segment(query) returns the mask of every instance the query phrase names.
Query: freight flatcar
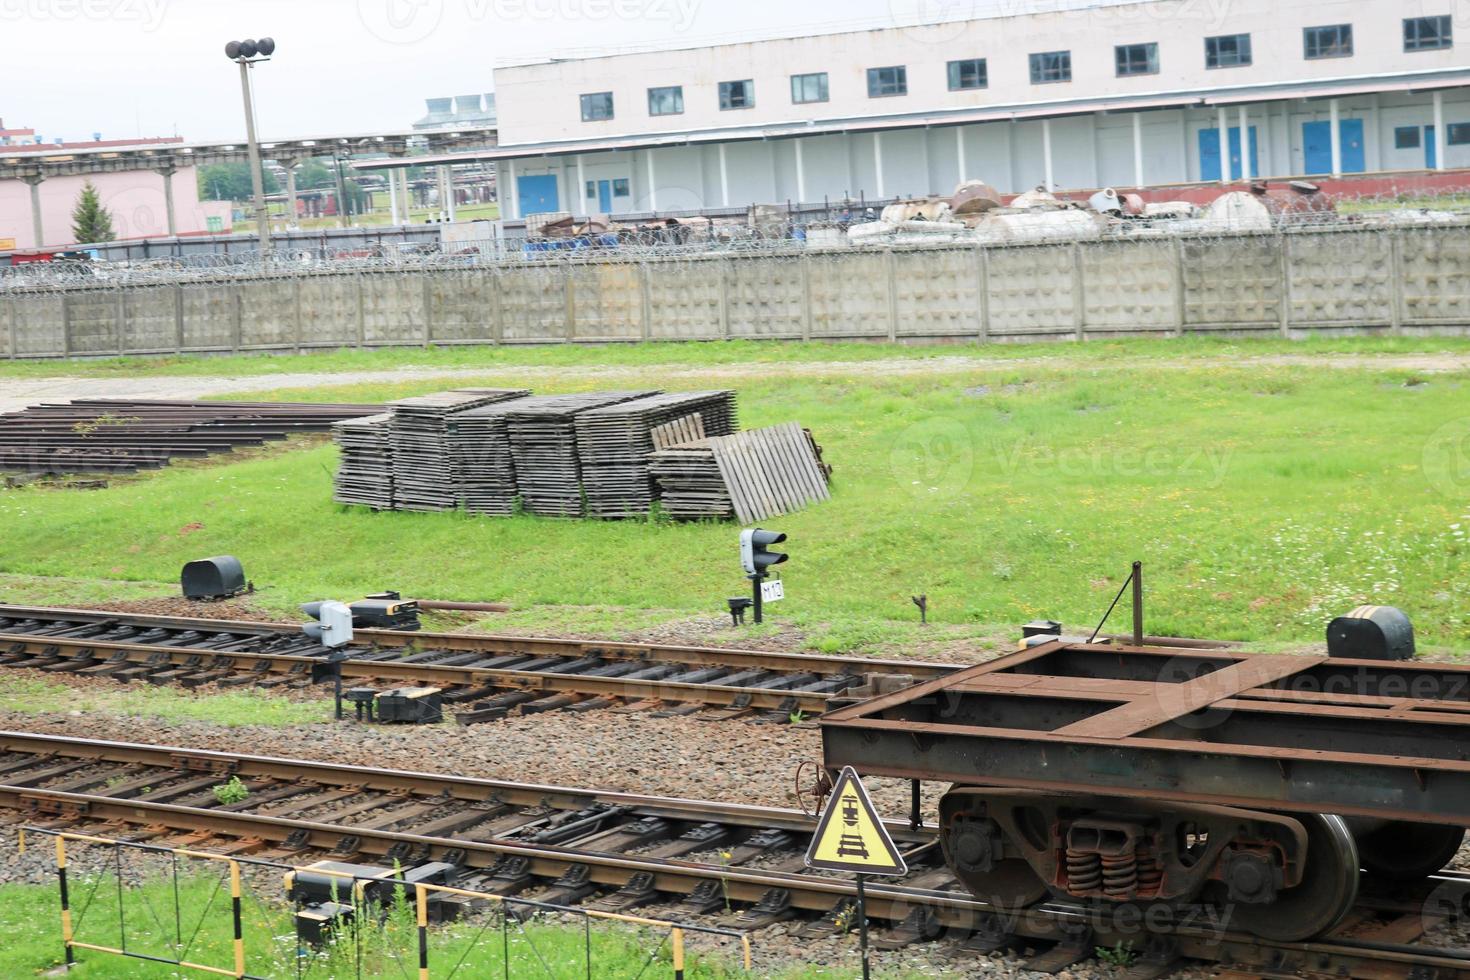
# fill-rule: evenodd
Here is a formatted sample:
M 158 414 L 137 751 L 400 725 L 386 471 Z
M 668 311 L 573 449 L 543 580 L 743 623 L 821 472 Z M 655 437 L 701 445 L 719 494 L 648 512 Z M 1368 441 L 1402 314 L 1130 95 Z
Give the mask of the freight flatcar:
M 1324 934 L 1344 919 L 1366 881 L 1404 882 L 1428 878 L 1451 861 L 1470 825 L 1470 667 L 1395 660 L 1412 651 L 1412 630 L 1397 610 L 1370 606 L 1334 622 L 1324 655 L 1292 656 L 1053 640 L 901 691 L 839 707 L 822 717 L 824 765 L 831 772 L 850 765 L 862 774 L 951 783 L 938 808 L 944 859 L 962 884 L 998 909 L 1014 911 L 1045 900 L 1228 907 L 1230 928 L 1271 940 L 1298 941 Z

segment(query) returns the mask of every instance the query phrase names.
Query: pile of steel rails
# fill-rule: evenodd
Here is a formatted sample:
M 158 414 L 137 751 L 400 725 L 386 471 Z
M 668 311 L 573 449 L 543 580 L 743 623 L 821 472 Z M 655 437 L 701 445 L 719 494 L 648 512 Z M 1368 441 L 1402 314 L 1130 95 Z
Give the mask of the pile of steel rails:
M 298 433 L 323 432 L 340 420 L 366 417 L 382 412 L 382 406 L 362 405 L 103 399 L 89 399 L 33 406 L 19 412 L 0 415 L 0 472 L 54 475 L 86 473 L 125 474 L 166 466 L 174 459 L 202 458 L 283 439 Z

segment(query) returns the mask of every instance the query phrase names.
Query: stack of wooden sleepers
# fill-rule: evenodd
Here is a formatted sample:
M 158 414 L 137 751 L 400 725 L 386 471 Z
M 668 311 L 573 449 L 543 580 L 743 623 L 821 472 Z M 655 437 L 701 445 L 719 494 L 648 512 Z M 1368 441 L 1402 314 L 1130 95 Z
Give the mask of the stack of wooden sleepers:
M 666 429 L 654 433 L 661 447 L 649 454 L 649 465 L 664 512 L 677 519 L 735 519 L 747 524 L 797 510 L 830 497 L 829 486 L 831 468 L 822 461 L 821 450 L 809 432 L 794 422 L 771 427 L 677 442 L 666 439 Z
M 449 450 L 449 419 L 454 415 L 492 404 L 525 397 L 530 391 L 515 389 L 466 388 L 391 402 L 390 440 L 392 455 L 392 493 L 396 509 L 414 511 L 439 511 L 455 509 L 459 503 L 454 454 Z
M 581 413 L 654 395 L 658 391 L 624 391 L 571 395 L 549 402 L 516 405 L 507 412 L 507 431 L 514 463 L 518 491 L 525 511 L 543 516 L 578 517 L 584 514 L 580 462 L 578 457 L 576 418 Z
M 582 412 L 575 417 L 577 455 L 580 460 L 588 514 L 604 518 L 628 518 L 648 515 L 655 499 L 655 490 L 650 472 L 648 456 L 655 449 L 652 432 L 679 419 L 698 414 L 706 435 L 728 435 L 738 428 L 734 391 L 721 390 L 661 394 Z
M 337 421 L 382 413 L 381 405 L 269 403 L 114 399 L 81 399 L 69 402 L 36 406 L 0 416 L 0 471 L 36 474 L 113 473 L 124 474 L 166 466 L 172 459 L 205 457 L 284 438 L 296 433 L 325 432 Z
M 334 479 L 334 500 L 340 504 L 368 506 L 376 510 L 391 510 L 394 505 L 390 426 L 392 415 L 386 413 L 334 423 L 332 427 L 333 438 L 341 453 L 340 465 Z

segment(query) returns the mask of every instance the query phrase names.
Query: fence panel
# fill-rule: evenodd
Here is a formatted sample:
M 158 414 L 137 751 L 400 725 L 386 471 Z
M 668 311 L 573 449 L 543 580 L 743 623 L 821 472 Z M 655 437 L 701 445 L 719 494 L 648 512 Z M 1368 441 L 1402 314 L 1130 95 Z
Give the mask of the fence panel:
M 319 346 L 355 346 L 358 342 L 358 306 L 362 293 L 358 275 L 341 275 L 304 277 L 298 281 L 300 329 L 299 344 L 304 347 Z
M 1069 245 L 1037 245 L 989 250 L 989 335 L 995 339 L 1063 339 L 1076 336 L 1077 324 L 1074 310 L 1077 302 L 1073 247 Z
M 1402 285 L 1402 320 L 1406 329 L 1431 330 L 1437 327 L 1454 327 L 1461 331 L 1470 323 L 1470 233 L 1453 234 L 1450 229 L 1428 228 L 1412 228 L 1397 231 L 1400 243 L 1400 273 Z
M 639 269 L 648 289 L 649 337 L 656 340 L 715 339 L 722 336 L 722 312 L 729 261 L 723 257 L 706 257 L 702 256 L 660 263 L 640 263 Z
M 728 263 L 729 297 L 728 321 L 730 337 L 746 339 L 798 339 L 803 336 L 805 315 L 805 290 L 801 263 L 795 255 L 732 258 Z
M 1173 242 L 1153 240 L 1133 243 L 1111 242 L 1088 243 L 1081 246 L 1081 270 L 1085 308 L 1083 320 L 1085 331 L 1090 334 L 1121 335 L 1163 335 L 1178 329 L 1178 252 Z
M 1391 237 L 1378 230 L 1364 231 L 1314 231 L 1286 236 L 1290 302 L 1289 328 L 1305 337 L 1326 329 L 1349 327 L 1353 329 L 1388 328 L 1393 322 L 1394 257 Z
M 825 339 L 858 338 L 887 338 L 889 334 L 889 289 L 892 279 L 886 252 L 845 253 L 836 251 L 809 257 L 811 337 Z
M 643 333 L 643 289 L 639 265 L 627 262 L 594 261 L 569 266 L 572 294 L 573 328 L 568 339 L 584 341 L 612 341 L 640 339 Z
M 123 311 L 123 352 L 128 353 L 163 353 L 177 350 L 179 343 L 178 318 L 178 287 L 159 285 L 131 289 L 122 293 Z
M 406 276 L 394 273 L 363 274 L 357 280 L 362 293 L 364 343 L 368 345 L 413 345 L 428 342 L 428 317 L 424 281 L 421 276 Z
M 240 343 L 238 315 L 239 311 L 239 295 L 236 283 L 195 283 L 182 286 L 183 347 L 187 351 L 217 351 L 237 349 Z
M 976 337 L 980 331 L 981 300 L 980 296 L 979 253 L 973 248 L 895 251 L 892 268 L 896 318 L 895 336 L 921 338 Z
M 1184 329 L 1194 333 L 1280 330 L 1283 279 L 1282 270 L 1282 236 L 1231 235 L 1220 238 L 1192 238 L 1184 240 L 1182 247 L 1184 302 Z

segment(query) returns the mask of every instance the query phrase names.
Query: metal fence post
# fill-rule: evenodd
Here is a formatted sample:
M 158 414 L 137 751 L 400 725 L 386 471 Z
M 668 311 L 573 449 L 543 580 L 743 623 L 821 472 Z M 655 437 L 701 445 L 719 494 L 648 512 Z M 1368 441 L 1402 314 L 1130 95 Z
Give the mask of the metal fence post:
M 240 866 L 237 860 L 230 860 L 229 865 L 233 927 L 234 977 L 241 978 L 245 976 L 245 958 L 243 932 L 242 897 Z
M 73 931 L 69 900 L 67 872 L 67 861 L 64 837 L 56 836 L 56 857 L 60 896 L 62 937 L 64 945 L 64 957 L 68 970 L 75 962 L 75 952 L 72 944 Z
M 415 894 L 417 921 L 419 974 L 420 980 L 429 980 L 429 968 L 427 891 L 421 882 L 415 885 Z

